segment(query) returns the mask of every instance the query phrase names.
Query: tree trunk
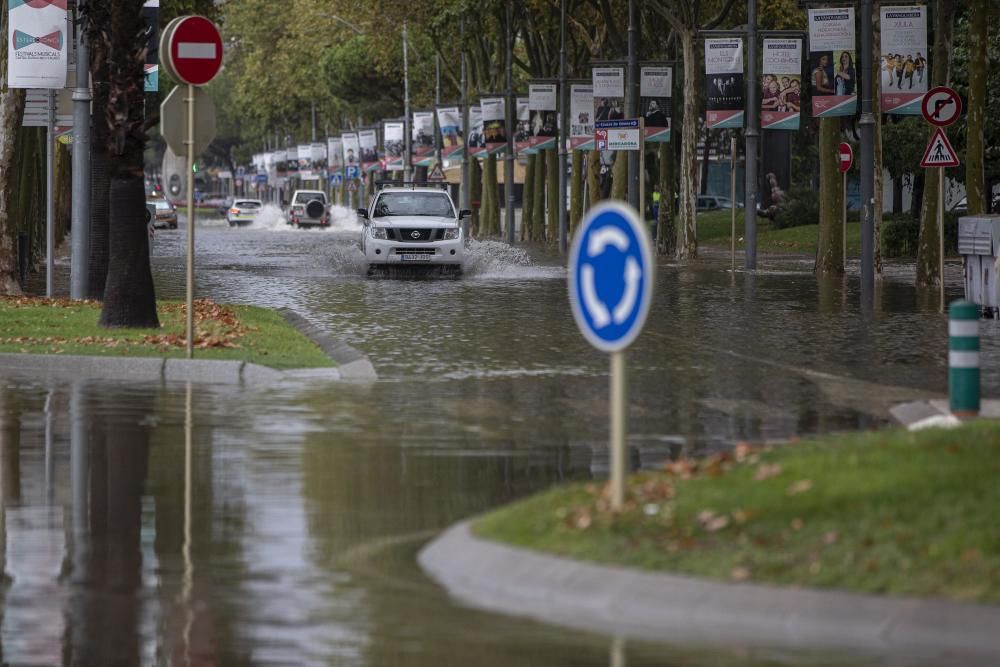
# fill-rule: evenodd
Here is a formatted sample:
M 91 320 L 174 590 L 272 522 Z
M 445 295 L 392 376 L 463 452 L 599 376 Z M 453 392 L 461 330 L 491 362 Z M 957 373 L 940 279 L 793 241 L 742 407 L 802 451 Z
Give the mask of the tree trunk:
M 625 201 L 627 197 L 628 177 L 628 153 L 623 151 L 616 152 L 614 164 L 612 170 L 612 186 L 610 199 L 618 201 Z
M 589 207 L 592 207 L 601 201 L 600 182 L 600 153 L 596 150 L 588 152 L 587 161 L 587 174 L 586 174 L 589 199 Z
M 110 26 L 102 26 L 90 31 L 93 43 L 98 39 L 108 39 L 109 73 L 109 90 L 106 120 L 109 131 L 108 148 L 110 159 L 111 187 L 109 262 L 109 268 L 100 323 L 104 327 L 154 328 L 159 326 L 156 309 L 156 299 L 150 264 L 149 243 L 146 220 L 143 156 L 146 139 L 144 129 L 144 93 L 145 27 L 141 4 L 132 0 L 112 0 Z
M 532 154 L 527 157 L 527 164 L 525 172 L 522 203 L 521 240 L 525 240 L 534 241 L 532 227 L 533 223 L 534 183 L 534 175 L 536 170 L 537 158 L 537 154 Z
M 532 230 L 531 237 L 533 241 L 541 242 L 545 240 L 545 199 L 546 189 L 545 185 L 546 175 L 546 165 L 548 157 L 545 151 L 536 153 L 536 161 L 533 187 L 535 195 L 533 200 L 532 221 Z
M 838 147 L 840 139 L 840 118 L 825 118 L 820 120 L 819 147 L 819 161 L 820 175 L 818 244 L 815 270 L 819 274 L 842 274 L 844 269 L 842 258 L 842 213 L 843 207 L 842 176 L 838 168 Z
M 484 236 L 498 237 L 500 233 L 500 215 L 497 168 L 497 154 L 491 154 L 486 161 L 486 167 L 484 171 L 484 195 L 483 202 L 486 209 Z
M 936 173 L 929 173 L 924 181 L 924 187 L 921 210 L 921 220 L 917 256 L 916 285 L 921 286 L 937 285 L 940 279 L 939 272 L 939 231 L 936 214 L 938 198 L 945 195 L 938 190 L 938 179 Z M 937 0 L 932 15 L 935 24 L 933 54 L 931 61 L 931 86 L 949 85 L 953 38 L 953 22 L 956 9 L 955 4 L 952 0 Z M 928 140 L 934 132 L 928 131 Z
M 684 101 L 681 134 L 682 157 L 680 165 L 680 198 L 678 220 L 678 241 L 677 254 L 679 258 L 694 258 L 697 254 L 696 221 L 697 129 L 698 108 L 697 99 L 697 83 L 700 79 L 697 70 L 699 59 L 695 47 L 695 35 L 693 31 L 685 31 L 680 34 L 684 67 L 683 96 Z
M 569 224 L 570 238 L 582 220 L 583 208 L 582 183 L 583 159 L 583 151 L 572 151 L 572 164 L 570 190 L 570 201 Z
M 473 207 L 470 222 L 470 228 L 474 236 L 480 236 L 482 232 L 482 201 L 483 189 L 482 185 L 483 175 L 479 160 L 473 157 L 470 161 L 470 203 Z M 473 206 L 472 202 L 479 202 Z
M 673 209 L 674 195 L 674 164 L 672 147 L 670 143 L 660 143 L 658 147 L 659 181 L 658 191 L 660 196 L 657 219 L 657 250 L 659 254 L 671 256 L 676 252 L 677 240 L 676 222 Z
M 0 49 L 0 295 L 20 295 L 22 291 L 18 281 L 16 245 L 18 222 L 13 213 L 15 193 L 13 189 L 13 166 L 17 156 L 16 147 L 17 135 L 21 125 L 24 105 L 24 90 L 7 88 L 7 66 L 8 50 L 6 46 Z M 0 35 L 8 35 L 7 12 L 1 12 L 3 20 L 0 20 Z
M 559 163 L 557 149 L 548 149 L 546 160 L 547 183 L 546 192 L 548 224 L 547 235 L 549 243 L 558 243 L 559 235 L 559 217 L 560 207 L 565 207 L 565 202 L 559 202 Z
M 710 152 L 711 142 L 711 132 L 706 125 L 704 129 L 703 144 L 702 161 L 700 171 L 700 182 L 698 190 L 701 195 L 707 194 L 707 190 L 709 178 Z
M 988 22 L 990 18 L 990 0 L 971 0 L 969 20 L 970 36 L 969 49 L 969 85 L 967 127 L 966 170 L 966 184 L 968 215 L 979 215 L 986 212 L 986 200 L 984 170 L 984 134 L 986 98 L 986 88 L 988 69 Z

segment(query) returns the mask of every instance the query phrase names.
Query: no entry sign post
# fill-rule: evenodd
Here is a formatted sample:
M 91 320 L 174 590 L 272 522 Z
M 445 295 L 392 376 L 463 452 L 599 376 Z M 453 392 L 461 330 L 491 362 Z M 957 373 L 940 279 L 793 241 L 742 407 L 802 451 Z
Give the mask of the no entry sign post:
M 842 251 L 844 268 L 846 273 L 847 257 L 847 212 L 848 208 L 847 201 L 847 175 L 853 165 L 854 155 L 852 147 L 849 143 L 843 142 L 839 144 L 839 169 L 842 174 L 842 197 L 843 201 L 842 212 Z
M 189 360 L 193 357 L 194 323 L 194 237 L 195 233 L 194 180 L 193 169 L 196 157 L 195 144 L 195 87 L 205 85 L 215 77 L 221 68 L 223 52 L 221 34 L 214 23 L 201 16 L 185 16 L 174 19 L 164 30 L 160 43 L 160 61 L 169 76 L 187 85 L 187 95 L 185 99 L 187 116 L 185 145 L 187 157 L 187 254 L 186 299 L 186 355 Z

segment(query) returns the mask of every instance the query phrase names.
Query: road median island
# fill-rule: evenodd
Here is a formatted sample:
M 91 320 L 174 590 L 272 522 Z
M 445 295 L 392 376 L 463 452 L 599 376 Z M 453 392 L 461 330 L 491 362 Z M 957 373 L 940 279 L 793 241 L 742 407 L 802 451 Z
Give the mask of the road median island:
M 741 443 L 733 452 L 702 459 L 671 462 L 662 471 L 637 473 L 628 479 L 625 510 L 612 514 L 608 491 L 604 484 L 580 483 L 558 487 L 495 511 L 462 528 L 469 543 L 449 557 L 433 542 L 422 557 L 425 567 L 458 596 L 472 600 L 488 586 L 475 577 L 490 578 L 494 596 L 506 585 L 505 562 L 525 585 L 524 570 L 544 571 L 544 564 L 518 565 L 518 554 L 560 563 L 522 599 L 511 602 L 518 585 L 498 597 L 507 600 L 504 610 L 586 627 L 596 615 L 639 610 L 617 632 L 649 638 L 690 626 L 690 617 L 723 619 L 736 644 L 758 643 L 851 646 L 866 650 L 939 650 L 1000 659 L 1000 527 L 995 516 L 1000 503 L 1000 423 L 981 421 L 952 430 L 892 431 L 839 435 L 760 450 Z M 494 549 L 488 573 L 462 560 Z M 585 608 L 560 616 L 559 600 L 575 600 Z M 604 590 L 603 602 L 583 604 L 580 599 Z M 457 529 L 442 539 L 463 539 Z M 759 641 L 746 639 L 755 632 L 763 633 Z M 634 595 L 636 585 L 650 591 Z
M 171 360 L 185 358 L 185 305 L 181 302 L 164 301 L 158 304 L 160 329 L 107 329 L 99 327 L 100 304 L 96 302 L 22 297 L 0 299 L 0 354 L 58 355 L 114 357 L 148 357 Z M 266 308 L 238 305 L 221 305 L 208 300 L 197 300 L 195 304 L 195 360 L 241 362 L 282 370 L 335 367 L 337 363 L 305 335 L 285 320 L 280 313 Z

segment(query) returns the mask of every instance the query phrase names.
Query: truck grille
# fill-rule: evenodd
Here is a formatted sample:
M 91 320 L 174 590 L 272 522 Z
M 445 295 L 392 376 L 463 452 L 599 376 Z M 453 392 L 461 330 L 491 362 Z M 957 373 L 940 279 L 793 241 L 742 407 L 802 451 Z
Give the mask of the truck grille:
M 400 248 L 398 247 L 394 249 L 395 254 L 400 255 L 406 254 L 409 255 L 432 255 L 436 254 L 436 249 L 432 248 Z
M 442 240 L 444 235 L 444 229 L 429 229 L 423 228 L 419 229 L 409 228 L 396 228 L 387 230 L 387 236 L 392 240 L 414 243 Z

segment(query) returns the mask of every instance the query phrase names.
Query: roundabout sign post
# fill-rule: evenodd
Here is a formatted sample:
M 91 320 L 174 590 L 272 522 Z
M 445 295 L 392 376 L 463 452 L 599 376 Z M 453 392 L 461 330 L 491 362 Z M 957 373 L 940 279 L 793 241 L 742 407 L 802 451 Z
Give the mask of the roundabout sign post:
M 568 276 L 570 304 L 574 319 L 585 339 L 596 348 L 611 355 L 610 406 L 610 476 L 612 491 L 612 508 L 619 511 L 623 505 L 626 461 L 627 419 L 627 370 L 624 351 L 639 335 L 646 321 L 652 298 L 654 271 L 653 255 L 648 233 L 635 210 L 623 202 L 604 202 L 590 210 L 577 231 L 570 251 Z

